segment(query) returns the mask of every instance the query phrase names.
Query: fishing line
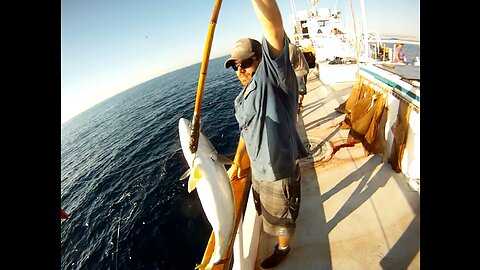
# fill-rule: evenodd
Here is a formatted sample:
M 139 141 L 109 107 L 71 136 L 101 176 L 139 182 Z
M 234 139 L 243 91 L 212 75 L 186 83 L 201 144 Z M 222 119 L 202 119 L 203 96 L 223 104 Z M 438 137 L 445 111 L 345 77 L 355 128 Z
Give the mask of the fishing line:
M 121 217 L 119 220 L 117 232 L 117 236 L 116 251 L 116 269 L 118 269 L 118 249 L 119 237 L 120 229 Z

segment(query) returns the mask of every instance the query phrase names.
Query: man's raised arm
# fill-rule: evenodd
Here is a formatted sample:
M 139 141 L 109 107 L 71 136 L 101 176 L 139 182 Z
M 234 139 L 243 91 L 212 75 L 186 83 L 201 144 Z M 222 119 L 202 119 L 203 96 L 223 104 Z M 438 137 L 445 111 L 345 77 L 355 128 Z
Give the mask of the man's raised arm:
M 284 47 L 285 41 L 284 43 L 285 34 L 283 26 L 282 18 L 277 4 L 275 0 L 251 0 L 253 8 L 260 23 L 263 29 L 264 36 L 268 42 L 269 51 L 271 59 L 276 59 L 280 54 Z

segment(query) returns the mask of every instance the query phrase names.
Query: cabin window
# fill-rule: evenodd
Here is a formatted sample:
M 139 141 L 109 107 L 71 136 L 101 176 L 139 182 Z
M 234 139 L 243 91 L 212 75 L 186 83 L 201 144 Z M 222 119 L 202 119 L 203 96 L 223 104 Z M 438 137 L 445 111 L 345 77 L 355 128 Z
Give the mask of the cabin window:
M 308 28 L 306 22 L 306 20 L 302 21 L 301 22 L 302 30 L 303 38 L 309 38 L 308 32 Z

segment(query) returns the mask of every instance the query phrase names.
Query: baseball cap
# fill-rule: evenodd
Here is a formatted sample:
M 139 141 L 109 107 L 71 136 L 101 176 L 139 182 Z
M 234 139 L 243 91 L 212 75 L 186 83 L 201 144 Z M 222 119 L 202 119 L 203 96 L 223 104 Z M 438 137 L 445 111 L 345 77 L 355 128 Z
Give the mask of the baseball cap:
M 254 54 L 261 55 L 261 45 L 257 40 L 248 38 L 244 38 L 239 40 L 238 40 L 233 47 L 230 58 L 226 60 L 224 64 L 225 68 L 229 69 L 228 68 L 238 61 L 240 62 L 249 58 L 253 56 Z

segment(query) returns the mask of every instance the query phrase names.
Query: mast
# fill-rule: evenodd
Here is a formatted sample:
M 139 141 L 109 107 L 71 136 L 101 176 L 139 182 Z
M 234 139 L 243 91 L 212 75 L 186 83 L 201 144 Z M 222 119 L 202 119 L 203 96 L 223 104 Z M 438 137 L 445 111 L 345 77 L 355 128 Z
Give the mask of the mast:
M 365 57 L 368 57 L 368 51 L 369 47 L 368 40 L 368 34 L 366 17 L 366 13 L 364 0 L 359 0 L 360 4 L 361 11 L 362 17 L 362 29 L 364 41 L 364 47 Z
M 293 12 L 295 23 L 297 19 L 296 10 L 295 1 L 293 0 L 290 1 L 292 12 L 292 14 Z

